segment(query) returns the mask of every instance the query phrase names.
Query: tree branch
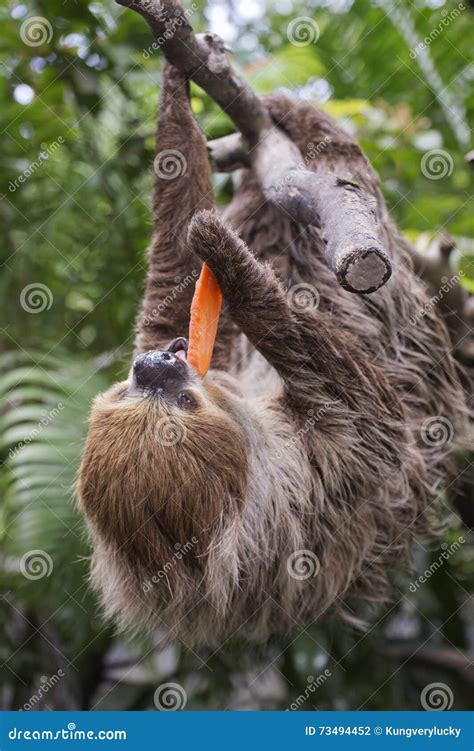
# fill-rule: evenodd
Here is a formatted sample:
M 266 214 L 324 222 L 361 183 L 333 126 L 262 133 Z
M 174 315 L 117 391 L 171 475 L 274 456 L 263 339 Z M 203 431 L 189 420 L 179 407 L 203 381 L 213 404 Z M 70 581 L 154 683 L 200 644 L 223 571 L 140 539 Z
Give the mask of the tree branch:
M 404 663 L 411 660 L 425 663 L 434 667 L 451 671 L 458 673 L 466 682 L 474 683 L 474 668 L 471 656 L 463 653 L 456 649 L 444 648 L 431 649 L 431 648 L 422 649 L 419 644 L 401 644 L 397 645 L 390 645 L 382 650 L 382 654 L 389 657 Z
M 302 168 L 303 160 L 300 151 L 284 133 L 273 125 L 269 113 L 261 100 L 232 68 L 227 58 L 223 40 L 215 34 L 194 35 L 188 16 L 176 0 L 116 0 L 120 4 L 137 12 L 145 18 L 155 35 L 157 48 L 161 48 L 167 59 L 206 91 L 226 112 L 242 135 L 243 142 L 235 134 L 223 143 L 210 142 L 210 155 L 215 164 L 225 164 L 227 170 L 233 165 L 251 165 L 259 180 L 264 196 L 301 224 L 318 226 L 326 245 L 326 258 L 342 286 L 352 292 L 370 293 L 382 286 L 391 276 L 391 262 L 378 237 L 375 201 L 348 176 L 337 176 L 331 173 L 317 174 Z
M 251 166 L 250 158 L 248 154 L 248 150 L 244 145 L 242 137 L 240 133 L 234 133 L 218 139 L 208 141 L 207 146 L 212 167 L 219 172 L 231 172 L 241 168 Z

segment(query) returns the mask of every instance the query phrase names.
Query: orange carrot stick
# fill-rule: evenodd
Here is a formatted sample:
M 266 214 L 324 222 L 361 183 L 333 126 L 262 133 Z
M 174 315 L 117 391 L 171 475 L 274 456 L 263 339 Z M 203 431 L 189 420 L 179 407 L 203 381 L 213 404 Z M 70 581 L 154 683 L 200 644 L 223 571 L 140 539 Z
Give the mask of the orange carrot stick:
M 204 263 L 199 277 L 197 281 L 191 307 L 189 334 L 189 344 L 187 356 L 188 364 L 196 370 L 198 374 L 202 377 L 206 374 L 210 367 L 217 330 L 218 322 L 222 301 L 222 294 L 216 278 L 210 268 Z

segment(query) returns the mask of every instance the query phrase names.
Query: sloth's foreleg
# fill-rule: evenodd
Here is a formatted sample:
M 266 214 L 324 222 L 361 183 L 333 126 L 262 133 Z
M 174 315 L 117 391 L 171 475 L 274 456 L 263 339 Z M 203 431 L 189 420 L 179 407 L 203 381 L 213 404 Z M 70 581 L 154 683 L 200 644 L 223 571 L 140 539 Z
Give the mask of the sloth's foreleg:
M 201 212 L 195 216 L 190 224 L 188 238 L 190 248 L 210 265 L 217 278 L 234 322 L 282 377 L 288 400 L 298 410 L 307 411 L 317 397 L 364 418 L 363 431 L 368 437 L 371 431 L 379 430 L 381 419 L 391 423 L 396 435 L 399 429 L 396 425 L 401 419 L 401 407 L 395 393 L 380 369 L 373 365 L 366 354 L 351 339 L 332 316 L 321 311 L 294 311 L 289 306 L 286 292 L 271 267 L 258 261 L 240 238 L 211 212 Z
M 162 349 L 175 337 L 188 335 L 190 307 L 195 285 L 202 263 L 198 256 L 190 251 L 185 241 L 188 222 L 196 211 L 213 208 L 214 200 L 206 143 L 192 112 L 188 95 L 188 86 L 185 76 L 169 64 L 165 62 L 160 100 L 154 169 L 156 178 L 153 200 L 154 230 L 148 256 L 148 270 L 143 304 L 138 319 L 137 353 L 153 349 Z M 225 367 L 231 340 L 231 324 L 224 311 L 213 366 Z

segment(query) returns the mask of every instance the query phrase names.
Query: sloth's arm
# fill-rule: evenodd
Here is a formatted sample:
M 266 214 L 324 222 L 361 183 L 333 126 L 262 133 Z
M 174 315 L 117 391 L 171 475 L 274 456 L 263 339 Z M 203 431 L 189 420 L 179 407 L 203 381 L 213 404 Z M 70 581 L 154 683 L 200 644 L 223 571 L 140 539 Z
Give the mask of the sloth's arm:
M 186 247 L 187 225 L 195 211 L 212 208 L 214 204 L 211 176 L 205 140 L 194 118 L 189 102 L 186 79 L 176 68 L 165 62 L 161 91 L 154 167 L 156 176 L 153 203 L 154 230 L 148 258 L 149 264 L 143 303 L 138 319 L 137 352 L 163 348 L 176 336 L 187 336 L 191 301 L 195 285 L 201 266 L 201 260 Z M 213 363 L 215 367 L 224 367 L 230 343 L 229 322 L 224 313 L 221 326 L 221 334 Z
M 301 312 L 291 310 L 288 305 L 287 294 L 271 268 L 257 261 L 244 242 L 211 212 L 204 212 L 193 218 L 188 233 L 189 246 L 211 267 L 219 282 L 233 320 L 255 347 L 279 373 L 285 382 L 287 397 L 297 408 L 307 409 L 309 405 L 314 406 L 316 394 L 325 403 L 337 404 L 367 418 L 384 415 L 386 419 L 399 417 L 400 408 L 396 396 L 381 372 L 328 314 L 319 311 Z

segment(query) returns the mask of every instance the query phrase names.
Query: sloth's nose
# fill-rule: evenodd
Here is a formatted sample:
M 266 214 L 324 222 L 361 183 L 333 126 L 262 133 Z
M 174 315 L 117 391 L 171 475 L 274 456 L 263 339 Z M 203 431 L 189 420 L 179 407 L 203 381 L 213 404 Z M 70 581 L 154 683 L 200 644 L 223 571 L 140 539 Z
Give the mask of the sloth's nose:
M 168 351 L 153 350 L 138 356 L 135 360 L 133 366 L 134 381 L 138 387 L 150 389 L 164 389 L 167 383 L 181 381 L 184 375 L 186 366 L 184 362 L 173 353 Z

